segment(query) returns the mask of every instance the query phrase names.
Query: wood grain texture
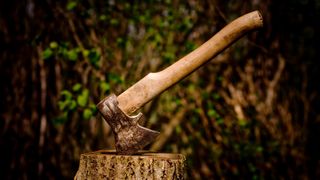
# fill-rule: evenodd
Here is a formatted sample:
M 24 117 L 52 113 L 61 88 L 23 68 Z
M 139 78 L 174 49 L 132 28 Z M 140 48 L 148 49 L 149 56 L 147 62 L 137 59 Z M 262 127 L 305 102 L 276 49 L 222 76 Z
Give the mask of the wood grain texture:
M 217 55 L 247 33 L 251 31 L 263 27 L 263 22 L 262 17 L 258 10 L 244 15 L 231 22 L 210 39 L 198 48 L 164 70 L 156 73 L 150 73 L 117 97 L 120 109 L 124 112 L 129 115 L 139 109 L 148 102 L 152 100 L 153 98 L 184 78 Z
M 163 179 L 173 180 L 184 179 L 185 173 L 185 156 L 178 154 L 159 153 L 141 152 L 137 155 L 118 155 L 113 151 L 102 150 L 100 151 L 83 154 L 81 155 L 79 168 L 74 178 L 76 180 L 92 179 L 96 180 L 103 179 L 152 179 L 158 180 Z

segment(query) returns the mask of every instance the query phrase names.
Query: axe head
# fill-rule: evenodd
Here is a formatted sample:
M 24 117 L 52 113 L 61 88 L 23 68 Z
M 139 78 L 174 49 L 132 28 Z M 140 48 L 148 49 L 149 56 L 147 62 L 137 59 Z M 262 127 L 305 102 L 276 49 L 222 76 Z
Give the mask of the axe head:
M 113 94 L 100 101 L 97 105 L 97 108 L 110 126 L 114 134 L 115 138 L 115 144 L 116 150 L 118 154 L 133 154 L 137 152 L 153 141 L 159 134 L 159 132 L 148 129 L 141 126 L 137 123 L 143 118 L 142 112 L 135 116 L 127 116 L 118 106 L 117 97 Z

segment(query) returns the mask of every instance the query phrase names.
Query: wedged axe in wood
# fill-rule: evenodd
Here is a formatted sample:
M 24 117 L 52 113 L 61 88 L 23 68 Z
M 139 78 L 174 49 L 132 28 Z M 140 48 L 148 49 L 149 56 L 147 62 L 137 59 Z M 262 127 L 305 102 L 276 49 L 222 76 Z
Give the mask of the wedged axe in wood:
M 111 127 L 115 137 L 116 150 L 120 154 L 133 154 L 144 147 L 155 139 L 159 133 L 149 129 L 144 128 L 138 125 L 138 121 L 142 116 L 141 112 L 136 116 L 131 117 L 129 116 L 155 97 L 193 72 L 201 66 L 217 55 L 237 40 L 248 32 L 254 30 L 263 26 L 263 22 L 261 14 L 257 11 L 253 11 L 238 18 L 226 26 L 210 39 L 198 48 L 167 68 L 157 73 L 150 73 L 117 97 L 114 95 L 109 96 L 101 101 L 97 106 L 100 112 Z

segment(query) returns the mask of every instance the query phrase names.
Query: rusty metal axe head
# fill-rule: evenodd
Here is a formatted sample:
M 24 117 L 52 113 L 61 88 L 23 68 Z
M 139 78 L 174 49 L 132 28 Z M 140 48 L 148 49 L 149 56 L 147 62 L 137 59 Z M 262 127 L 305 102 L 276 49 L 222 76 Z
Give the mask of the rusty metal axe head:
M 139 121 L 143 119 L 142 112 L 135 116 L 128 116 L 118 107 L 118 103 L 117 98 L 114 94 L 112 94 L 101 101 L 97 106 L 98 110 L 99 110 L 106 121 L 110 126 L 114 134 L 116 151 L 120 154 L 133 154 L 139 150 L 140 150 L 150 143 L 155 140 L 155 139 L 159 134 L 159 132 L 148 129 L 143 127 L 138 124 Z

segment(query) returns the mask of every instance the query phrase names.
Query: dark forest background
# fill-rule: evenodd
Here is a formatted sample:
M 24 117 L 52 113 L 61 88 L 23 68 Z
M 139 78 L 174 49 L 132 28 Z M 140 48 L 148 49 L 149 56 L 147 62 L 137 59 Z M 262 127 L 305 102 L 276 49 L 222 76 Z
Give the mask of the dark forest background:
M 161 70 L 199 46 L 235 18 L 254 10 L 260 10 L 263 15 L 265 27 L 258 32 L 250 33 L 196 72 L 145 106 L 142 110 L 147 119 L 143 126 L 163 132 L 158 140 L 147 148 L 156 151 L 185 154 L 187 158 L 187 174 L 190 179 L 320 179 L 320 82 L 319 56 L 320 0 L 245 0 L 241 1 L 233 0 L 226 1 L 220 0 L 171 0 L 121 1 L 75 0 L 62 1 L 50 0 L 1 0 L 0 5 L 0 169 L 0 179 L 72 179 L 78 167 L 80 154 L 91 151 L 113 148 L 113 137 L 109 127 L 96 112 L 95 105 L 105 96 L 111 93 L 119 94 L 149 72 L 155 72 Z

